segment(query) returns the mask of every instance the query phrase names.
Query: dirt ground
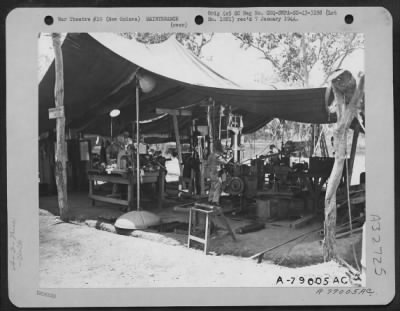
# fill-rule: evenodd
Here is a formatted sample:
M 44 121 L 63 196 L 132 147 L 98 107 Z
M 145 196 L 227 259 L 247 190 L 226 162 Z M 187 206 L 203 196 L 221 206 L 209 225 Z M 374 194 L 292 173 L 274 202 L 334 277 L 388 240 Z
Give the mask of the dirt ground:
M 308 232 L 313 232 L 299 239 L 295 240 L 265 254 L 264 259 L 271 262 L 290 267 L 299 267 L 323 262 L 320 230 L 322 223 L 322 219 L 317 219 L 300 228 L 290 228 L 290 220 L 283 220 L 266 223 L 264 229 L 259 231 L 245 234 L 236 234 L 237 242 L 233 240 L 219 219 L 215 219 L 214 223 L 218 229 L 212 237 L 209 250 L 219 255 L 232 255 L 240 257 L 249 257 L 257 253 L 288 241 Z M 156 228 L 144 231 L 135 231 L 134 236 L 156 241 L 170 245 L 187 245 L 187 235 L 188 213 L 178 213 L 173 211 L 173 207 L 179 205 L 186 204 L 192 200 L 177 201 L 168 197 L 164 200 L 162 209 L 156 209 L 153 200 L 143 200 L 143 208 L 157 214 L 163 223 L 179 222 L 184 226 L 177 232 L 161 232 Z M 96 202 L 96 206 L 92 206 L 86 193 L 74 193 L 69 196 L 71 214 L 77 222 L 85 222 L 93 227 L 100 227 L 106 231 L 115 231 L 113 224 L 116 219 L 124 213 L 119 206 L 101 202 Z M 355 268 L 357 266 L 350 243 L 354 243 L 358 264 L 360 259 L 361 247 L 361 234 L 354 234 L 353 239 L 348 238 L 338 239 L 338 254 Z M 237 217 L 227 212 L 226 216 L 230 225 L 234 231 L 239 228 L 254 223 L 254 219 L 250 217 Z M 41 197 L 40 207 L 58 216 L 57 200 L 55 196 Z
M 237 236 L 239 242 L 233 242 L 224 230 L 219 230 L 217 235 L 211 240 L 210 255 L 205 256 L 201 250 L 186 248 L 187 236 L 184 232 L 168 233 L 154 231 L 136 231 L 133 236 L 124 236 L 111 233 L 113 227 L 110 222 L 123 213 L 118 207 L 97 202 L 95 207 L 91 206 L 86 194 L 74 194 L 69 197 L 72 214 L 76 217 L 74 223 L 63 223 L 58 220 L 57 202 L 55 197 L 40 197 L 40 271 L 41 287 L 114 287 L 181 286 L 274 286 L 279 275 L 301 276 L 346 275 L 347 269 L 333 262 L 322 264 L 322 248 L 319 243 L 320 237 L 318 232 L 296 241 L 269 253 L 260 265 L 247 257 L 318 227 L 318 222 L 301 229 L 286 228 L 284 222 L 277 226 L 267 226 L 264 230 Z M 164 222 L 176 221 L 187 222 L 187 213 L 172 213 L 173 202 L 166 202 L 166 207 L 161 210 L 152 210 L 159 214 Z M 351 255 L 348 240 L 339 239 L 338 249 L 345 259 Z M 249 220 L 239 221 L 227 218 L 234 229 L 251 221 Z M 354 241 L 359 252 L 360 236 L 355 236 Z M 150 210 L 153 204 L 144 202 Z M 289 267 L 305 266 L 295 269 Z

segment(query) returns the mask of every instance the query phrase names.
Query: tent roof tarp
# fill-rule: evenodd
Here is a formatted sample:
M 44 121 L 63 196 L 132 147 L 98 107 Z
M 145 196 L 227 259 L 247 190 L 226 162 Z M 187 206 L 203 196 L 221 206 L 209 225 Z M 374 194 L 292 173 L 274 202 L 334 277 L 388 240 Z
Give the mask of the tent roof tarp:
M 156 87 L 149 93 L 140 93 L 140 120 L 155 118 L 155 108 L 166 108 L 175 109 L 183 107 L 197 107 L 199 103 L 205 103 L 212 97 L 217 104 L 230 105 L 234 111 L 240 111 L 244 116 L 244 132 L 252 132 L 260 128 L 275 117 L 287 120 L 309 123 L 330 123 L 336 120 L 335 115 L 328 115 L 325 102 L 326 88 L 283 90 L 247 90 L 217 73 L 195 56 L 172 37 L 161 44 L 146 45 L 111 33 L 71 33 L 66 36 L 62 46 L 64 69 L 64 102 L 67 125 L 71 128 L 78 129 L 95 134 L 108 134 L 110 120 L 108 114 L 111 110 L 117 108 L 121 110 L 120 125 L 127 126 L 136 119 L 134 74 L 139 66 L 141 75 L 149 75 L 156 81 Z M 39 84 L 39 133 L 55 128 L 55 120 L 48 120 L 48 109 L 54 107 L 55 66 L 53 62 Z M 164 129 L 171 123 L 167 116 L 140 128 L 143 133 L 159 132 Z

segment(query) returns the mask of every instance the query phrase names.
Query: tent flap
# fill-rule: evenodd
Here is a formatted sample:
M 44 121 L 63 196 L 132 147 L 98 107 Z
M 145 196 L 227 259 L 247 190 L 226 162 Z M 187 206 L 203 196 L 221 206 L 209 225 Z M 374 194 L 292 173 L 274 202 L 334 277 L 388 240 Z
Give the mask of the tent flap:
M 147 45 L 109 33 L 72 33 L 67 35 L 62 47 L 64 66 L 64 86 L 65 94 L 64 101 L 67 126 L 94 134 L 103 134 L 108 131 L 110 120 L 108 114 L 113 108 L 121 109 L 120 128 L 127 128 L 136 118 L 135 80 L 134 75 L 139 67 L 140 74 L 149 76 L 155 81 L 155 88 L 149 93 L 140 92 L 140 120 L 156 117 L 155 108 L 176 109 L 182 107 L 195 107 L 211 98 L 218 104 L 231 106 L 233 111 L 244 111 L 244 133 L 250 133 L 256 131 L 275 117 L 287 120 L 317 124 L 335 122 L 335 115 L 329 115 L 326 108 L 325 99 L 326 88 L 283 90 L 251 90 L 245 89 L 214 71 L 186 49 L 172 37 L 161 44 Z M 55 128 L 55 120 L 48 120 L 48 109 L 54 107 L 55 66 L 54 61 L 39 84 L 39 133 Z M 149 125 L 141 126 L 141 133 L 158 133 L 162 130 L 168 132 L 166 127 L 169 118 L 162 118 Z M 182 127 L 190 125 L 186 121 L 179 125 Z M 197 108 L 192 111 L 203 111 Z

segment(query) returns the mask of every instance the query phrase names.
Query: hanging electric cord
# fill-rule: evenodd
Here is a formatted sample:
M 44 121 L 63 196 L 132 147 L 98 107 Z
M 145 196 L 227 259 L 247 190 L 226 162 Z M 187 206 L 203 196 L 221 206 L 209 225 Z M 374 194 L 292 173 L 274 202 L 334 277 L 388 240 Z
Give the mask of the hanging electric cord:
M 347 189 L 346 188 L 347 192 L 348 212 L 349 220 L 350 234 L 350 238 L 352 249 L 354 260 L 358 271 L 361 272 L 361 269 L 358 263 L 356 254 L 355 247 L 353 241 L 353 232 L 352 219 L 351 212 L 350 193 L 350 188 L 349 183 L 350 183 L 349 179 L 348 168 L 347 149 L 346 151 L 346 155 L 345 159 L 346 167 L 346 177 L 347 183 L 346 181 Z

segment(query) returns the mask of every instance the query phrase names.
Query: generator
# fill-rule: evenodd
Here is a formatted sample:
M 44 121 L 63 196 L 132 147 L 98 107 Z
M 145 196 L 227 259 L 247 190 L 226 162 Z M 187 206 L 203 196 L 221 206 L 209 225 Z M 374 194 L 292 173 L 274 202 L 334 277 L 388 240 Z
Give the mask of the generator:
M 256 196 L 258 180 L 258 178 L 250 166 L 242 164 L 229 163 L 224 166 L 223 170 L 223 174 L 226 176 L 224 184 L 225 184 L 224 191 L 232 196 L 236 196 L 243 195 L 247 198 L 252 198 Z

